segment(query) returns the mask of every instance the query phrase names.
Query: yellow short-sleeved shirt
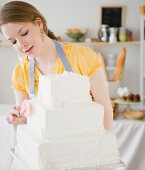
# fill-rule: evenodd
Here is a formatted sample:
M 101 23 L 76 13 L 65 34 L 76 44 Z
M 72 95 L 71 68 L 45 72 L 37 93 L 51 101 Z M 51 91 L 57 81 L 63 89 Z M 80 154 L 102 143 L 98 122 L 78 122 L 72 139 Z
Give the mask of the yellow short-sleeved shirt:
M 91 49 L 87 47 L 80 47 L 76 46 L 71 43 L 65 43 L 63 49 L 67 59 L 73 71 L 73 72 L 90 77 L 92 76 L 100 65 L 100 60 L 97 54 Z M 15 89 L 20 91 L 24 93 L 29 93 L 30 88 L 29 75 L 30 66 L 28 57 L 26 57 L 21 63 L 17 64 L 13 71 L 12 78 L 12 87 Z M 64 72 L 66 70 L 65 69 L 61 60 L 60 57 L 57 57 L 57 58 L 54 70 L 53 71 L 54 74 L 59 74 Z M 38 86 L 39 80 L 39 76 L 42 75 L 42 74 L 36 66 L 35 66 L 34 70 L 35 86 L 35 92 L 37 93 Z

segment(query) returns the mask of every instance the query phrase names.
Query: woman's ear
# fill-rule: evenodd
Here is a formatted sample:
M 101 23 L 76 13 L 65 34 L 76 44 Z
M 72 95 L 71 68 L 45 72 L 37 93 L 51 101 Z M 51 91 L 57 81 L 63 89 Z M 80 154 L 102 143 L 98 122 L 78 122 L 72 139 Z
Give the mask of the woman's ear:
M 43 30 L 43 23 L 41 19 L 42 18 L 37 17 L 35 20 L 35 24 L 41 29 L 39 30 Z

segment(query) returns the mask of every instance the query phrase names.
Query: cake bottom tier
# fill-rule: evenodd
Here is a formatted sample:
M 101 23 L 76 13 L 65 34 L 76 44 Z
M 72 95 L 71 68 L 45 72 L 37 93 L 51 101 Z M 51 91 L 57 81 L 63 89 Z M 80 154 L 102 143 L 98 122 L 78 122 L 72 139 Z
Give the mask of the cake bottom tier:
M 44 170 L 57 169 L 61 170 L 68 169 L 79 169 L 87 167 L 101 167 L 113 165 L 117 165 L 119 162 L 119 155 L 116 142 L 116 138 L 112 133 L 104 131 L 104 132 L 97 134 L 92 133 L 92 136 L 91 134 L 87 135 L 80 135 L 80 137 L 77 136 L 69 137 L 65 139 L 64 138 L 58 139 L 54 139 L 47 141 L 42 141 L 37 138 L 24 126 L 20 126 L 18 129 L 17 134 L 17 139 L 16 154 L 21 155 L 26 162 L 32 167 L 36 170 Z

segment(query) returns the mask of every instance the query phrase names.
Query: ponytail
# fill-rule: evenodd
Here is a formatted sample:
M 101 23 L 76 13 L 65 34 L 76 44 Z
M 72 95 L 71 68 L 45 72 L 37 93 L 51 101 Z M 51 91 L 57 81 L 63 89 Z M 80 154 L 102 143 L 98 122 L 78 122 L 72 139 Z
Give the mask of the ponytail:
M 48 31 L 47 36 L 52 39 L 55 40 L 57 40 L 57 38 L 52 31 L 48 29 Z

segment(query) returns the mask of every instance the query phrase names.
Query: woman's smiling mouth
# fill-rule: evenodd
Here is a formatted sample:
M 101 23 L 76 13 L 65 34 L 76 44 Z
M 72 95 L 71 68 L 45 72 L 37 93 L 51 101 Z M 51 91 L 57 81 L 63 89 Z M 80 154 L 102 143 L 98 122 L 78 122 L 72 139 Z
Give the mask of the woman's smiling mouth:
M 32 47 L 25 51 L 25 53 L 30 53 L 32 51 L 33 47 L 32 45 Z

